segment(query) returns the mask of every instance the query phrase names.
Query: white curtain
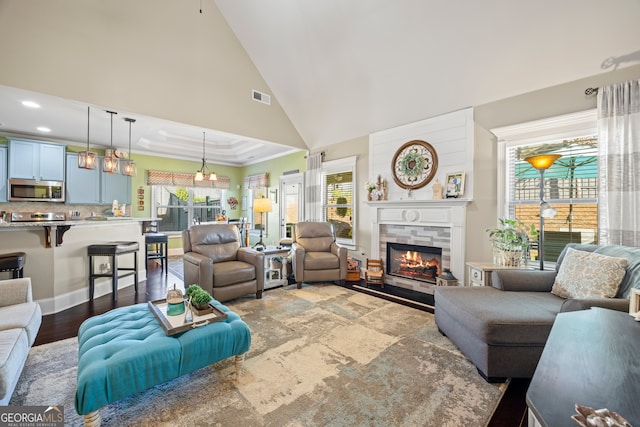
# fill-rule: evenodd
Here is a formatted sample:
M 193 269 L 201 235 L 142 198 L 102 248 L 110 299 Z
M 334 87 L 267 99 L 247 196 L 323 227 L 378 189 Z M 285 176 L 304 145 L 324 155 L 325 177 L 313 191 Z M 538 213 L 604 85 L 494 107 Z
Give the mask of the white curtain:
M 305 202 L 305 221 L 321 221 L 322 216 L 321 205 L 321 173 L 323 153 L 307 154 L 307 170 L 305 174 L 306 185 Z
M 600 88 L 598 92 L 599 161 L 599 244 L 616 244 L 640 248 L 640 80 L 634 80 Z

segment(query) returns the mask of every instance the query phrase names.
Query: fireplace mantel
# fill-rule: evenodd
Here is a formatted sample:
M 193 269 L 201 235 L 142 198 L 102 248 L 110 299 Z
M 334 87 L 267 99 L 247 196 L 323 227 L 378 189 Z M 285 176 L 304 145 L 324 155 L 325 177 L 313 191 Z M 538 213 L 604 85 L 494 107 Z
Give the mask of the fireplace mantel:
M 473 200 L 469 199 L 451 199 L 437 200 L 417 200 L 413 199 L 374 201 L 366 202 L 370 208 L 371 228 L 371 258 L 381 258 L 386 249 L 382 247 L 380 237 L 380 226 L 385 225 L 398 225 L 406 227 L 415 227 L 415 232 L 419 234 L 421 229 L 432 227 L 447 229 L 450 236 L 450 248 L 450 254 L 449 265 L 444 265 L 445 268 L 450 268 L 453 274 L 462 282 L 464 277 L 465 255 L 465 243 L 466 211 L 467 205 Z
M 375 201 L 365 201 L 370 207 L 401 206 L 409 206 L 413 205 L 420 206 L 465 206 L 473 201 L 470 199 L 456 198 L 442 199 L 438 200 L 430 199 L 416 199 L 406 198 L 408 199 Z

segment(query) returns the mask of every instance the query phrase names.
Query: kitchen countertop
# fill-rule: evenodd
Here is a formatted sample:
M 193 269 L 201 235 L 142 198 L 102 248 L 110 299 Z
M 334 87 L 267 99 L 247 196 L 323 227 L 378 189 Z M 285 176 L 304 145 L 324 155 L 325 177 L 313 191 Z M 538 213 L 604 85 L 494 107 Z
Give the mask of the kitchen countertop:
M 89 225 L 110 224 L 121 222 L 136 222 L 153 221 L 153 218 L 137 217 L 88 217 L 85 219 L 58 221 L 50 221 L 6 222 L 0 222 L 0 229 L 7 228 L 25 228 L 63 226 Z

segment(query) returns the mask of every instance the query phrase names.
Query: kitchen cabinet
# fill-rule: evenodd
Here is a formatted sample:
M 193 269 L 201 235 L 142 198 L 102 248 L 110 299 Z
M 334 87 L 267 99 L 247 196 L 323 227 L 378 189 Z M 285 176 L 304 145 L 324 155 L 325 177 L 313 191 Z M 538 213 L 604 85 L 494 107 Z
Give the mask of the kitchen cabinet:
M 101 172 L 101 195 L 102 203 L 111 204 L 115 199 L 120 204 L 126 203 L 127 205 L 131 205 L 131 177 L 120 174 L 112 174 Z
M 100 169 L 84 169 L 78 168 L 77 163 L 78 154 L 69 152 L 66 156 L 66 203 L 81 204 L 100 204 Z
M 7 202 L 7 148 L 3 146 L 0 149 L 0 202 Z
M 66 157 L 66 167 L 67 171 L 66 188 L 66 203 L 83 204 L 106 204 L 110 205 L 115 199 L 121 204 L 131 204 L 131 184 L 130 177 L 119 174 L 110 174 L 102 172 L 101 167 L 103 157 L 99 157 L 98 168 L 93 170 L 81 169 L 77 167 L 77 159 L 78 155 L 75 153 L 68 153 Z
M 65 145 L 53 143 L 27 140 L 17 139 L 9 139 L 8 158 L 8 178 L 31 179 L 46 181 L 64 181 L 65 175 Z

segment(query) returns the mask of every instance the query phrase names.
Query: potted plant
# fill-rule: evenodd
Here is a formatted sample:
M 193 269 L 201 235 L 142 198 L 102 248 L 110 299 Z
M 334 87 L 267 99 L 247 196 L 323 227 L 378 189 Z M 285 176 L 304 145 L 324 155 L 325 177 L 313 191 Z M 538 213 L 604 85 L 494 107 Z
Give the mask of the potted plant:
M 185 297 L 191 301 L 191 305 L 196 308 L 200 310 L 208 308 L 212 297 L 209 293 L 196 284 L 192 284 L 186 289 L 185 293 Z
M 374 181 L 369 180 L 365 182 L 364 187 L 367 192 L 367 197 L 368 201 L 371 201 L 372 199 L 372 191 L 376 189 L 376 185 Z
M 493 247 L 493 261 L 496 265 L 515 267 L 522 267 L 526 265 L 529 259 L 529 253 L 531 240 L 537 240 L 538 234 L 533 224 L 529 226 L 520 220 L 516 219 L 500 218 L 498 228 L 491 229 L 487 229 L 488 234 Z

